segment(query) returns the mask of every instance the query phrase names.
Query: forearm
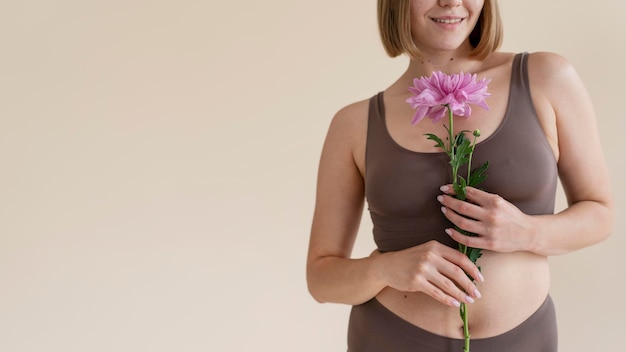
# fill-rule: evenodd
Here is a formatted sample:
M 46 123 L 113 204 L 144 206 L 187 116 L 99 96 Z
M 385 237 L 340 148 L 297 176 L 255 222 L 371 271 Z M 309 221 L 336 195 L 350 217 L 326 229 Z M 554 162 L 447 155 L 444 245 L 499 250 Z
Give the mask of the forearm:
M 311 294 L 318 302 L 324 303 L 329 302 L 356 305 L 366 302 L 375 296 L 386 286 L 379 269 L 379 262 L 381 258 L 378 256 L 374 256 L 358 259 L 351 259 L 332 256 L 327 256 L 316 259 L 309 264 L 307 271 L 307 277 L 308 287 Z
M 604 240 L 610 235 L 613 225 L 613 212 L 610 204 L 593 201 L 579 201 L 558 214 L 534 216 L 529 250 L 535 253 L 548 256 L 565 254 L 595 244 Z

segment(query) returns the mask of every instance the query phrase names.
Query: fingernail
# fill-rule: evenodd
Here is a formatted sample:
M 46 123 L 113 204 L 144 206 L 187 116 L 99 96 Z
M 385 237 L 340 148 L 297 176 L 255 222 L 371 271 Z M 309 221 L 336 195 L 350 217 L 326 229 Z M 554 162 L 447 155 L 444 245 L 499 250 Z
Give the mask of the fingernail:
M 453 300 L 452 303 L 455 307 L 460 307 L 461 304 L 457 301 L 455 300 Z
M 445 207 L 441 207 L 441 212 L 445 214 L 446 212 L 446 208 Z
M 449 229 L 445 229 L 445 231 L 444 229 L 445 233 L 451 236 L 452 235 L 452 231 Z
M 445 192 L 449 190 L 449 186 L 441 186 L 440 189 L 441 191 Z
M 482 296 L 481 293 L 477 290 L 479 289 L 475 289 L 474 292 L 475 298 L 476 296 L 479 300 Z
M 484 282 L 485 280 L 482 274 L 479 272 L 478 276 L 479 276 L 478 278 L 480 282 Z
M 437 195 L 437 199 L 439 202 L 443 202 L 444 199 L 443 196 L 439 195 L 438 197 Z
M 474 299 L 472 297 L 468 296 L 466 296 L 466 301 L 471 304 L 472 303 L 474 303 Z

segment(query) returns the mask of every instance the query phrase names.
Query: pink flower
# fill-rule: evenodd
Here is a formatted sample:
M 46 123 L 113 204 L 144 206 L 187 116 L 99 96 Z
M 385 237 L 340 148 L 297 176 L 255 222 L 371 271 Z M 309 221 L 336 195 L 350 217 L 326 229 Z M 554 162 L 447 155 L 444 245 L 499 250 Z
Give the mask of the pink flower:
M 414 109 L 416 109 L 412 123 L 415 124 L 422 120 L 425 116 L 431 118 L 433 123 L 440 121 L 444 116 L 446 111 L 445 106 L 448 106 L 454 115 L 468 117 L 471 115 L 471 108 L 468 104 L 475 104 L 487 110 L 490 109 L 485 102 L 485 98 L 492 95 L 486 92 L 490 79 L 483 79 L 476 82 L 476 75 L 461 72 L 460 74 L 447 75 L 440 71 L 436 71 L 429 77 L 415 78 L 413 84 L 415 86 L 409 87 L 409 91 L 414 95 L 405 101 Z

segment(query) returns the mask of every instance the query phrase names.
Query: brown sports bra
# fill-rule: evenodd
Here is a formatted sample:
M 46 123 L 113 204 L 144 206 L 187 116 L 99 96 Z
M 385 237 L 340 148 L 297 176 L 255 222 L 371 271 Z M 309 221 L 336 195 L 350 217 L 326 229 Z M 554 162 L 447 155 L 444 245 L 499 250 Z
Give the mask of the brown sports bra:
M 382 91 L 370 99 L 366 151 L 365 193 L 373 225 L 373 235 L 379 250 L 383 252 L 400 250 L 424 243 L 433 239 L 456 248 L 456 243 L 443 232 L 450 224 L 440 211 L 440 206 L 435 197 L 441 193 L 439 187 L 452 179 L 446 153 L 421 153 L 408 150 L 398 145 L 391 137 L 386 126 Z M 527 214 L 553 214 L 558 174 L 555 157 L 537 117 L 531 98 L 528 82 L 527 53 L 516 54 L 513 62 L 509 97 L 504 118 L 494 133 L 478 143 L 474 153 L 473 165 L 482 165 L 487 159 L 490 163 L 487 180 L 479 186 L 487 192 L 498 194 Z

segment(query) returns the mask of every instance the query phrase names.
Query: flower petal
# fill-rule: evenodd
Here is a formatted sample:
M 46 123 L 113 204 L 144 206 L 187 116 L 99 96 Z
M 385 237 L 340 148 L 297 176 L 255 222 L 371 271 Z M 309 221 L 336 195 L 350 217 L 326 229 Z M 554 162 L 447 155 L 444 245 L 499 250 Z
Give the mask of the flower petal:
M 428 113 L 429 107 L 427 106 L 422 105 L 417 107 L 416 111 L 412 120 L 412 124 L 416 124 L 422 120 L 426 115 Z
M 412 96 L 405 101 L 416 111 L 412 121 L 414 124 L 420 121 L 426 116 L 430 118 L 435 122 L 440 121 L 445 115 L 445 110 L 444 106 L 448 106 L 455 116 L 470 117 L 472 110 L 469 104 L 476 105 L 489 111 L 489 108 L 484 99 L 492 95 L 487 92 L 487 86 L 492 80 L 484 78 L 477 81 L 477 74 L 463 73 L 448 75 L 440 71 L 436 71 L 429 77 L 424 77 L 413 79 L 413 86 L 408 88 Z

